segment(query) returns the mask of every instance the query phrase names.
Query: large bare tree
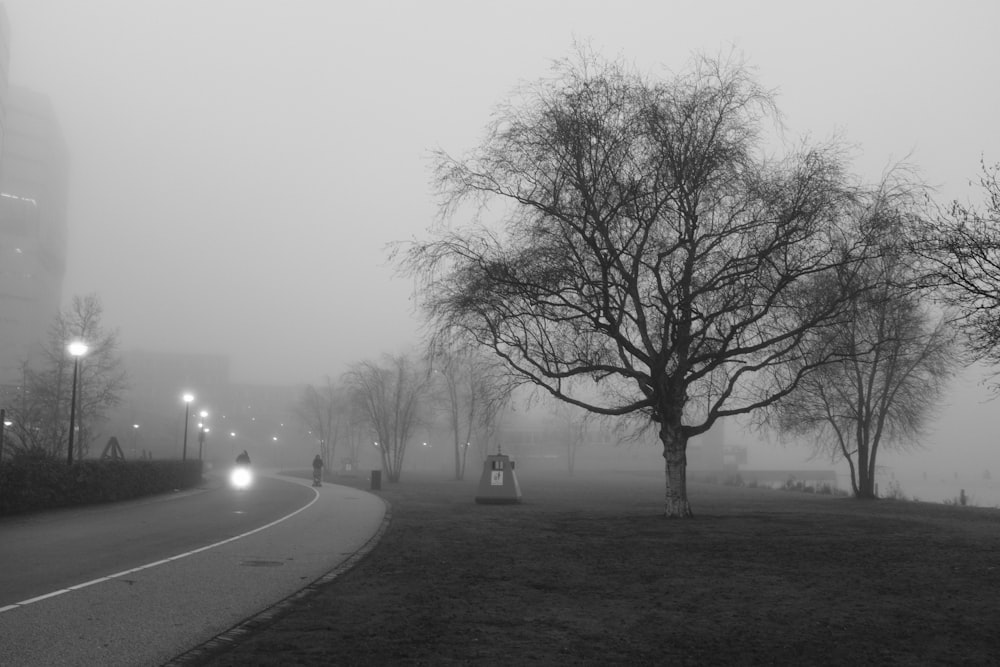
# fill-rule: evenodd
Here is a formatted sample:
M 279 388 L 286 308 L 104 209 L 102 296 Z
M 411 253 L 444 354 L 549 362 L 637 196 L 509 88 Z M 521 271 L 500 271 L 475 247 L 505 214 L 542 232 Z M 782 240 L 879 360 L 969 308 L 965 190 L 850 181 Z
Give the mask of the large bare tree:
M 345 383 L 352 393 L 371 430 L 375 436 L 383 470 L 390 482 L 399 482 L 407 446 L 414 432 L 424 419 L 429 397 L 429 371 L 424 363 L 407 354 L 383 355 L 381 362 L 365 361 L 354 364 L 345 375 Z
M 773 369 L 802 356 L 800 344 L 807 332 L 840 321 L 846 300 L 836 289 L 838 272 L 849 271 L 858 249 L 840 227 L 842 205 L 851 198 L 837 146 L 804 146 L 779 160 L 764 157 L 761 135 L 764 121 L 776 114 L 770 93 L 759 86 L 744 65 L 697 57 L 686 73 L 653 81 L 583 49 L 555 65 L 553 76 L 522 88 L 497 109 L 484 141 L 462 159 L 438 152 L 434 180 L 442 199 L 442 222 L 429 239 L 408 244 L 398 257 L 404 270 L 420 278 L 418 297 L 434 329 L 460 331 L 503 358 L 513 373 L 562 400 L 603 415 L 638 415 L 654 423 L 662 443 L 666 477 L 665 514 L 670 517 L 692 516 L 686 485 L 687 440 L 708 430 L 718 419 L 766 406 L 793 389 L 797 376 L 775 385 Z M 448 225 L 473 204 L 496 218 L 481 217 L 465 227 Z
M 954 331 L 943 313 L 928 306 L 929 301 L 919 287 L 924 274 L 922 262 L 911 253 L 906 240 L 924 225 L 920 203 L 914 201 L 915 188 L 892 175 L 857 208 L 857 220 L 864 234 L 876 241 L 880 251 L 864 262 L 849 278 L 865 282 L 867 289 L 857 292 L 850 309 L 851 317 L 811 338 L 812 346 L 836 351 L 839 360 L 813 370 L 801 379 L 796 390 L 776 404 L 772 419 L 784 437 L 811 437 L 817 451 L 849 464 L 853 492 L 856 498 L 875 499 L 877 454 L 884 449 L 914 449 L 959 362 Z

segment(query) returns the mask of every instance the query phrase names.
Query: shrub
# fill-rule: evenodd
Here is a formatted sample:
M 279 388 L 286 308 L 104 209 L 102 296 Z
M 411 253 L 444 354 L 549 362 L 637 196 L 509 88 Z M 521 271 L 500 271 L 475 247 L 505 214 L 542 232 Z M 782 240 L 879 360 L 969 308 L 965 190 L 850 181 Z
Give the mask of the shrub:
M 124 500 L 194 486 L 201 482 L 202 466 L 200 461 L 100 460 L 84 460 L 71 465 L 51 457 L 19 456 L 0 465 L 0 516 L 38 510 Z
M 801 480 L 796 480 L 794 477 L 790 476 L 785 482 L 781 488 L 786 491 L 803 491 L 805 486 Z
M 741 487 L 745 486 L 745 482 L 740 474 L 736 473 L 728 476 L 724 479 L 723 484 L 727 486 Z
M 909 499 L 902 490 L 902 489 L 898 481 L 893 480 L 888 483 L 888 490 L 884 498 L 893 500 L 908 501 Z

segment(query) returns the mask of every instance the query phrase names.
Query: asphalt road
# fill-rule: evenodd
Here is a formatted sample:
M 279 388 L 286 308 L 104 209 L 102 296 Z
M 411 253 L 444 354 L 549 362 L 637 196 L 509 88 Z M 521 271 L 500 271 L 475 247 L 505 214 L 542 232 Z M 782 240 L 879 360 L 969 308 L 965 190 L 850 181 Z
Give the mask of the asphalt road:
M 160 665 L 210 639 L 317 580 L 366 545 L 382 524 L 386 506 L 379 498 L 353 488 L 329 485 L 314 490 L 305 479 L 260 475 L 251 489 L 236 492 L 221 480 L 210 481 L 201 489 L 126 503 L 8 518 L 0 521 L 0 665 Z

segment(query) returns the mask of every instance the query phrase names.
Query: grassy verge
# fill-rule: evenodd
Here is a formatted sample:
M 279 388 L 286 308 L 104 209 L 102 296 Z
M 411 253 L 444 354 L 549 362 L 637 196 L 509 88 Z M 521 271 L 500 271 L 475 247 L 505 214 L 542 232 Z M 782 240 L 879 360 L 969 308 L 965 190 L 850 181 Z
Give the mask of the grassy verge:
M 518 471 L 525 502 L 511 506 L 475 505 L 476 480 L 458 482 L 411 474 L 380 492 L 392 504 L 393 522 L 378 547 L 356 567 L 271 624 L 205 664 L 230 665 L 685 664 L 995 664 L 1000 643 L 998 631 L 1000 588 L 1000 511 L 892 501 L 865 502 L 807 494 L 695 484 L 690 489 L 696 519 L 672 522 L 661 517 L 662 476 L 656 472 L 546 475 Z

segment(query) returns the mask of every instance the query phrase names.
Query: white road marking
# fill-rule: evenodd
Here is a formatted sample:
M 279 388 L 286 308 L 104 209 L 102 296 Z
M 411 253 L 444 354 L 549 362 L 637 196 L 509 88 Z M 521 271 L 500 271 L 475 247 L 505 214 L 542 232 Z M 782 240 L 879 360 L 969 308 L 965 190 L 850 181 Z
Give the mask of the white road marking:
M 168 563 L 233 542 L 276 525 L 290 518 L 307 509 L 319 499 L 319 492 L 313 489 L 314 497 L 308 504 L 287 515 L 260 527 L 236 536 L 196 549 L 143 565 L 62 589 L 28 599 L 6 606 L 0 607 L 0 613 L 2 613 L 73 591 L 78 590 L 130 574 L 162 565 Z

